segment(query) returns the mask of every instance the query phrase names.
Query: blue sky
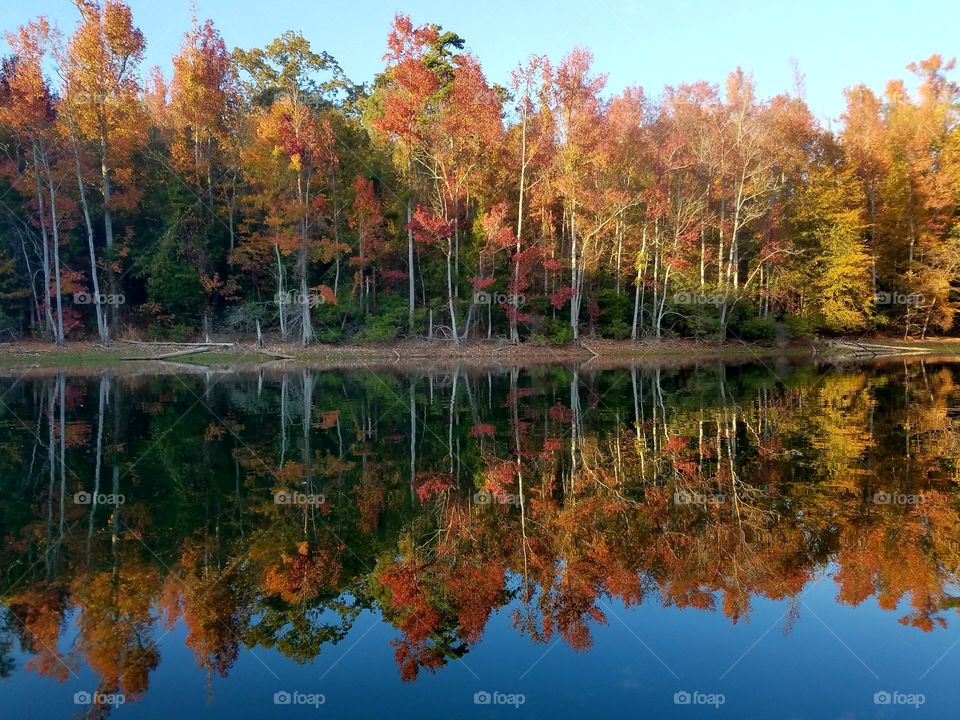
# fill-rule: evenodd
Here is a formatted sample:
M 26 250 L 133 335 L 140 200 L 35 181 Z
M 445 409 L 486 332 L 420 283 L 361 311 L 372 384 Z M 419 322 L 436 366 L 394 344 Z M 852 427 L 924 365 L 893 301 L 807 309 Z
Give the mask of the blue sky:
M 737 64 L 754 74 L 761 97 L 794 88 L 793 58 L 805 76 L 807 102 L 820 119 L 838 118 L 843 108 L 842 89 L 860 81 L 881 92 L 888 79 L 907 76 L 906 64 L 937 52 L 951 58 L 959 53 L 960 3 L 926 0 L 864 2 L 857 0 L 680 1 L 618 0 L 575 2 L 568 0 L 518 0 L 469 3 L 462 0 L 197 0 L 200 16 L 214 18 L 229 47 L 262 45 L 289 28 L 302 31 L 314 47 L 332 53 L 354 81 L 368 80 L 381 68 L 386 36 L 395 11 L 408 12 L 416 23 L 434 22 L 459 33 L 482 62 L 491 82 L 504 82 L 517 62 L 537 52 L 558 59 L 574 45 L 588 46 L 594 52 L 596 70 L 608 73 L 611 91 L 636 83 L 655 97 L 664 85 L 699 80 L 720 83 Z M 129 0 L 149 44 L 144 69 L 158 64 L 169 77 L 171 58 L 189 24 L 191 0 Z M 78 17 L 71 0 L 0 0 L 0 27 L 7 30 L 43 12 L 68 32 Z

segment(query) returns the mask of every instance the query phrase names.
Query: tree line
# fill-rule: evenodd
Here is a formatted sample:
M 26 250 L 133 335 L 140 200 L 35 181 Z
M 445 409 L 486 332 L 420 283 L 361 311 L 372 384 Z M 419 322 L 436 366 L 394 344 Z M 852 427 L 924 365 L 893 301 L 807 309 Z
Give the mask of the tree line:
M 213 22 L 195 19 L 172 63 L 172 76 L 142 68 L 146 39 L 121 0 L 75 0 L 80 19 L 68 34 L 41 17 L 5 35 L 11 53 L 0 64 L 0 330 L 15 337 L 112 339 L 127 331 L 181 340 L 201 332 L 274 333 L 284 341 L 388 340 L 404 336 L 564 343 L 588 336 L 637 340 L 670 336 L 764 340 L 821 332 L 926 334 L 955 331 L 960 265 L 957 218 L 960 195 L 959 87 L 950 77 L 955 64 L 936 55 L 908 67 L 916 82 L 893 80 L 880 95 L 862 84 L 845 90 L 846 107 L 836 128 L 818 123 L 805 102 L 801 75 L 793 92 L 759 99 L 751 75 L 737 68 L 721 88 L 702 81 L 666 87 L 655 98 L 637 87 L 610 94 L 587 49 L 575 48 L 558 62 L 539 55 L 519 64 L 503 84 L 491 83 L 460 35 L 398 14 L 388 35 L 383 71 L 367 84 L 350 81 L 332 55 L 314 50 L 304 35 L 290 30 L 262 48 L 229 50 Z

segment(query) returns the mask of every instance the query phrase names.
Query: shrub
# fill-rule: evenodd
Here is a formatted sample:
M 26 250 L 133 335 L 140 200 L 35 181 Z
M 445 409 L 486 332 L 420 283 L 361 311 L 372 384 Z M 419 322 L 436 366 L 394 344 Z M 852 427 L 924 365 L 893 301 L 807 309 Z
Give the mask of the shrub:
M 195 334 L 195 329 L 193 326 L 185 324 L 175 324 L 168 330 L 169 339 L 174 342 L 186 342 L 191 340 Z
M 813 336 L 817 329 L 817 324 L 812 318 L 798 315 L 789 315 L 784 318 L 783 324 L 787 338 L 809 338 Z
M 557 319 L 550 318 L 544 323 L 541 330 L 531 335 L 530 342 L 537 344 L 558 345 L 562 345 L 572 342 L 573 338 L 572 330 L 567 322 Z
M 597 331 L 603 337 L 620 340 L 628 338 L 631 332 L 632 314 L 632 297 L 628 292 L 622 291 L 618 296 L 614 289 L 604 289 L 599 292 L 597 299 L 601 313 L 597 321 Z
M 367 315 L 357 329 L 355 335 L 356 339 L 364 341 L 389 341 L 406 332 L 408 320 L 408 309 L 406 299 L 396 294 L 382 294 L 378 300 L 378 306 L 375 311 Z
M 749 341 L 771 341 L 777 336 L 777 327 L 774 319 L 759 317 L 752 317 L 742 322 L 735 332 L 744 340 Z

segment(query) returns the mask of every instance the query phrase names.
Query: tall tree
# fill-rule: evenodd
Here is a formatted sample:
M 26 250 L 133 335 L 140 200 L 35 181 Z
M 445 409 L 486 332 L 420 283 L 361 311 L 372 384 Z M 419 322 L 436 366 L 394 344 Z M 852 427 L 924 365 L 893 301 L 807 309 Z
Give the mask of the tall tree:
M 64 100 L 70 107 L 70 117 L 81 140 L 95 144 L 100 162 L 99 172 L 108 281 L 111 296 L 117 297 L 119 290 L 116 277 L 122 254 L 115 251 L 114 211 L 121 201 L 134 199 L 132 155 L 142 140 L 143 116 L 139 101 L 140 85 L 137 73 L 146 45 L 143 34 L 134 24 L 130 7 L 121 0 L 75 0 L 82 19 L 67 45 L 64 92 Z M 110 314 L 111 324 L 115 332 L 118 324 L 118 304 L 112 304 Z M 119 196 L 119 190 L 127 190 L 126 198 Z

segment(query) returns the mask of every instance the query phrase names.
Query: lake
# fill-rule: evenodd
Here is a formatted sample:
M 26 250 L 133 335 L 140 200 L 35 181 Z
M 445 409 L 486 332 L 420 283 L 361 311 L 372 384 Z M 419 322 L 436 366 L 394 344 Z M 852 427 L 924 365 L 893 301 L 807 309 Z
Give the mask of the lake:
M 597 368 L 581 366 L 386 368 L 333 371 L 292 366 L 159 372 L 146 367 L 4 374 L 0 381 L 0 699 L 3 717 L 234 718 L 479 718 L 502 717 L 810 718 L 939 717 L 954 712 L 958 702 L 960 537 L 960 363 L 911 359 L 869 364 L 818 364 L 793 360 Z

